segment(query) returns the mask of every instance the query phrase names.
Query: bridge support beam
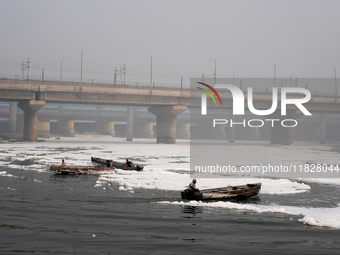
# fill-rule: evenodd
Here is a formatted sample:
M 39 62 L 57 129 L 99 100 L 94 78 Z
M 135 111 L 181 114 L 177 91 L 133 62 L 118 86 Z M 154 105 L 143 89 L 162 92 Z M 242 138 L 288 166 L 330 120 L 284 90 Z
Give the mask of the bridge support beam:
M 181 139 L 190 139 L 191 132 L 190 129 L 190 123 L 177 123 L 177 137 Z
M 50 136 L 50 121 L 38 121 L 38 137 L 49 138 Z
M 23 101 L 18 104 L 19 108 L 24 111 L 24 121 L 23 140 L 26 141 L 37 141 L 38 135 L 38 130 L 37 126 L 38 120 L 38 110 L 42 108 L 46 103 L 45 101 L 31 100 L 26 100 L 28 101 Z
M 281 125 L 281 121 L 285 119 L 293 119 L 295 120 L 302 116 L 302 113 L 298 110 L 287 110 L 287 112 L 285 116 L 281 116 L 281 110 L 276 110 L 271 116 L 270 114 L 270 119 L 275 119 L 280 121 L 275 121 L 272 127 L 271 128 L 271 144 L 276 144 L 289 145 L 294 143 L 295 127 L 286 127 Z M 295 122 L 291 121 L 285 121 L 285 125 L 288 126 L 293 126 Z
M 226 126 L 224 125 L 217 125 L 211 129 L 211 139 L 218 140 L 225 140 L 227 139 Z
M 127 106 L 127 131 L 126 133 L 127 137 L 127 141 L 133 141 L 133 122 L 134 110 L 133 106 Z
M 244 128 L 244 131 L 243 136 L 245 140 L 249 140 L 253 141 L 260 140 L 260 138 L 259 127 L 250 127 L 248 126 Z
M 17 123 L 17 104 L 19 103 L 15 102 L 10 102 L 10 116 L 9 120 L 10 120 L 9 132 L 12 133 L 16 133 L 17 131 L 16 127 Z
M 73 137 L 75 136 L 74 121 L 75 120 L 59 120 L 58 123 L 59 127 L 59 131 L 61 135 L 69 137 Z
M 134 128 L 134 132 L 138 137 L 145 138 L 154 138 L 153 122 L 145 121 L 140 121 L 142 122 L 135 123 Z
M 326 141 L 326 117 L 327 117 L 326 113 L 321 113 L 320 116 L 320 138 L 319 142 L 321 143 L 325 143 Z
M 148 108 L 148 111 L 155 115 L 156 115 L 157 133 L 157 143 L 174 144 L 176 140 L 176 133 L 177 115 L 185 111 L 188 108 L 185 106 L 158 106 L 160 107 L 156 107 Z
M 230 143 L 234 143 L 235 141 L 235 125 L 231 126 L 228 127 L 228 135 L 229 141 Z M 233 114 L 232 110 L 229 110 L 229 115 L 230 121 L 231 119 L 234 123 L 235 121 L 235 116 Z M 231 124 L 230 122 L 229 126 L 230 124 Z
M 115 126 L 114 121 L 97 121 L 96 124 L 97 130 L 99 134 L 106 135 L 110 135 L 114 137 L 115 135 Z

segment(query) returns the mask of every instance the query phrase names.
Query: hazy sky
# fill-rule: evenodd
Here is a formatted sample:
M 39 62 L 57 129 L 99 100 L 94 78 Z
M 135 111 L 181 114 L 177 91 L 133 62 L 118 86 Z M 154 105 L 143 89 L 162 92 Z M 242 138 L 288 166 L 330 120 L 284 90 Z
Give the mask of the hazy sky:
M 212 0 L 208 1 L 196 0 L 64 0 L 0 0 L 0 76 L 6 74 L 21 74 L 20 64 L 29 57 L 31 62 L 30 75 L 41 75 L 41 69 L 45 69 L 45 76 L 58 77 L 62 58 L 63 60 L 63 77 L 79 77 L 80 63 L 80 54 L 79 50 L 83 50 L 84 79 L 99 78 L 107 80 L 112 78 L 113 68 L 126 64 L 126 80 L 147 81 L 150 70 L 150 55 L 153 56 L 154 82 L 164 82 L 169 77 L 179 81 L 182 75 L 188 83 L 190 76 L 213 75 L 215 62 L 210 59 L 217 60 L 217 77 L 232 77 L 234 71 L 235 77 L 273 77 L 273 63 L 276 63 L 277 77 L 288 77 L 295 72 L 294 77 L 334 77 L 334 68 L 338 68 L 340 77 L 340 1 L 322 0 Z

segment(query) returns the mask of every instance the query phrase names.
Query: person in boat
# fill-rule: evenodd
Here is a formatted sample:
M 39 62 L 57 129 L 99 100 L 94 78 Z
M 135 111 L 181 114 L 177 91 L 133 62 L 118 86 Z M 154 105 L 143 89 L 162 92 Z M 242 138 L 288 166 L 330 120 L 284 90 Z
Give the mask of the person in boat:
M 191 183 L 189 184 L 189 188 L 188 189 L 193 192 L 199 192 L 199 190 L 196 186 L 196 181 L 197 183 L 196 179 L 193 179 Z
M 109 160 L 108 159 L 106 163 L 107 167 L 112 167 L 112 162 Z
M 60 167 L 63 168 L 67 167 L 66 166 L 66 163 L 64 159 L 62 159 L 62 163 Z
M 126 162 L 125 166 L 130 167 L 134 167 L 134 164 L 130 161 L 127 159 L 126 158 Z

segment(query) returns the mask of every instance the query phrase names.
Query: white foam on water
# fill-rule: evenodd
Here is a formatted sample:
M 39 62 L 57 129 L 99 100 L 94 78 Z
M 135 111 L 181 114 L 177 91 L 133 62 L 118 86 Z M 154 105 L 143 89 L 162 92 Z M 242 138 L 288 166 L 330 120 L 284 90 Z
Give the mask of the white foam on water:
M 0 176 L 13 177 L 13 175 L 9 174 L 5 171 L 0 171 Z
M 124 186 L 120 186 L 119 189 L 121 191 L 126 191 L 126 188 Z
M 304 217 L 298 220 L 305 224 L 315 226 L 336 228 L 340 228 L 340 205 L 334 208 L 320 208 L 298 207 L 292 206 L 270 205 L 246 204 L 241 204 L 230 202 L 208 202 L 210 203 L 199 201 L 180 202 L 176 201 L 172 202 L 166 201 L 159 201 L 161 202 L 156 202 L 161 204 L 178 205 L 182 206 L 186 205 L 191 206 L 196 206 L 210 208 L 223 208 L 239 210 L 254 211 L 258 213 L 270 212 L 271 213 L 279 213 L 295 215 L 300 215 Z
M 61 158 L 66 160 L 67 165 L 91 165 L 91 156 L 112 159 L 121 161 L 125 161 L 125 158 L 134 158 L 138 161 L 157 164 L 161 165 L 165 158 L 169 158 L 178 155 L 186 155 L 187 161 L 189 157 L 189 147 L 187 143 L 182 145 L 170 146 L 155 144 L 155 139 L 138 139 L 141 143 L 135 142 L 131 143 L 127 142 L 122 138 L 114 138 L 110 136 L 92 136 L 88 137 L 80 136 L 73 138 L 66 138 L 62 137 L 59 141 L 52 138 L 48 139 L 43 143 L 14 143 L 3 144 L 0 153 L 0 158 L 5 160 L 0 160 L 0 167 L 5 166 L 11 168 L 18 168 L 26 170 L 48 171 L 49 165 L 61 165 Z
M 317 178 L 319 179 L 313 178 L 300 178 L 298 179 L 303 181 L 310 182 L 325 184 L 338 185 L 340 185 L 340 178 Z M 340 172 L 339 175 L 340 177 Z
M 155 139 L 134 139 L 134 142 L 126 142 L 124 138 L 114 138 L 110 136 L 86 136 L 78 135 L 75 137 L 61 137 L 59 141 L 54 138 L 46 139 L 45 143 L 14 143 L 2 144 L 2 150 L 0 152 L 0 158 L 5 160 L 0 161 L 0 167 L 5 166 L 11 168 L 19 168 L 24 170 L 45 171 L 49 171 L 49 165 L 61 165 L 61 158 L 66 160 L 67 165 L 91 165 L 90 157 L 92 156 L 117 160 L 121 161 L 128 157 L 136 163 L 146 164 L 145 170 L 166 171 L 171 170 L 175 171 L 190 172 L 190 147 L 188 142 L 181 142 L 173 145 L 165 144 L 155 144 Z M 307 162 L 318 163 L 335 164 L 336 160 L 335 153 L 331 146 L 324 145 L 304 144 L 296 144 L 293 146 L 276 146 L 260 144 L 251 145 L 239 143 L 232 146 L 226 146 L 227 154 L 233 156 L 226 159 L 232 165 L 244 165 L 277 164 L 278 161 L 281 164 L 304 164 Z M 319 179 L 319 182 L 337 184 L 340 182 L 333 179 Z M 187 186 L 187 179 L 183 185 Z M 28 165 L 23 161 L 29 161 Z
M 185 189 L 191 181 L 190 174 L 172 172 L 171 170 L 155 170 L 151 169 L 140 172 L 134 172 L 121 170 L 117 169 L 116 174 L 104 174 L 99 177 L 99 181 L 104 185 L 108 183 L 116 183 L 122 186 L 126 186 L 134 188 L 140 188 L 179 191 Z M 202 189 L 239 185 L 249 183 L 256 183 L 261 182 L 262 184 L 261 193 L 266 194 L 289 194 L 306 192 L 310 190 L 310 186 L 306 184 L 293 181 L 286 179 L 249 178 L 222 178 L 218 179 L 214 178 L 202 178 L 197 180 L 197 187 Z
M 138 188 L 178 191 L 183 190 L 191 181 L 190 172 L 190 147 L 188 142 L 180 141 L 176 144 L 156 144 L 154 139 L 134 139 L 134 142 L 126 142 L 124 138 L 114 138 L 110 136 L 77 136 L 72 138 L 61 137 L 59 141 L 54 138 L 46 139 L 45 143 L 4 143 L 0 152 L 0 178 L 15 177 L 1 169 L 1 167 L 13 168 L 32 171 L 44 172 L 48 171 L 50 165 L 61 165 L 61 158 L 66 160 L 67 165 L 91 165 L 91 156 L 123 161 L 126 157 L 135 163 L 145 164 L 144 170 L 140 172 L 132 171 L 125 171 L 117 169 L 116 173 L 101 175 L 93 186 L 97 188 L 108 188 L 111 183 L 117 184 L 119 192 L 136 192 Z M 231 165 L 238 165 L 275 164 L 279 162 L 283 164 L 305 164 L 306 162 L 332 164 L 337 163 L 337 154 L 333 151 L 331 146 L 323 145 L 296 144 L 292 146 L 283 146 L 237 144 L 228 146 L 228 150 L 235 152 L 227 159 Z M 202 189 L 261 182 L 262 186 L 260 194 L 282 195 L 305 192 L 309 192 L 310 188 L 308 182 L 326 183 L 332 185 L 340 185 L 340 179 L 301 179 L 297 180 L 261 178 L 198 178 L 197 183 L 198 188 Z M 305 208 L 277 205 L 260 205 L 238 204 L 226 202 L 202 203 L 198 206 L 223 207 L 241 210 L 252 210 L 258 212 L 284 213 L 304 216 L 299 220 L 306 224 L 339 228 L 339 221 L 340 217 L 339 207 L 333 208 Z M 167 203 L 184 203 L 182 202 L 163 202 Z M 194 204 L 197 202 L 188 202 Z
M 138 188 L 170 190 L 181 190 L 188 186 L 191 181 L 189 173 L 190 169 L 190 148 L 189 143 L 165 144 L 155 144 L 155 139 L 141 139 L 131 143 L 127 142 L 122 138 L 113 138 L 110 136 L 78 136 L 71 138 L 62 137 L 59 141 L 54 138 L 47 139 L 45 143 L 26 143 L 4 144 L 4 148 L 0 153 L 0 158 L 10 158 L 10 161 L 0 161 L 0 168 L 2 165 L 11 168 L 19 168 L 23 170 L 32 170 L 41 172 L 48 171 L 50 165 L 57 165 L 61 164 L 61 159 L 65 159 L 68 165 L 91 165 L 91 156 L 117 160 L 122 162 L 126 157 L 135 163 L 145 164 L 144 170 L 140 172 L 132 171 L 125 171 L 117 169 L 116 173 L 109 174 L 105 174 L 99 177 L 99 181 L 103 181 L 104 185 L 96 183 L 96 187 L 105 185 L 111 182 L 117 183 L 121 186 L 127 185 L 133 189 Z M 259 182 L 263 183 L 261 193 L 272 194 L 287 194 L 305 192 L 311 187 L 303 183 L 299 183 L 285 179 L 280 179 L 258 178 L 254 179 L 236 178 L 199 178 L 197 184 L 200 189 Z M 308 160 L 314 156 L 315 152 L 313 146 L 308 155 L 307 151 L 300 149 L 304 146 L 285 147 L 261 146 L 262 149 L 272 156 L 280 154 L 288 158 L 294 157 L 298 159 L 304 158 Z M 248 160 L 256 162 L 256 153 L 263 153 L 263 151 L 259 152 L 258 145 L 246 145 L 242 144 L 235 147 L 229 146 L 231 148 L 248 153 L 253 156 Z M 237 153 L 239 162 L 247 163 L 243 153 Z M 31 160 L 29 166 L 19 162 L 26 160 Z M 309 156 L 302 156 L 305 154 Z

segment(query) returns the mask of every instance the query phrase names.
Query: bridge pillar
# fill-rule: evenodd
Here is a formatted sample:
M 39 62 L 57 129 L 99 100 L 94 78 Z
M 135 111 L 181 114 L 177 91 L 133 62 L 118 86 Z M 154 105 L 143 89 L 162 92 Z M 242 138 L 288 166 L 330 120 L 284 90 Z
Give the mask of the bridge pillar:
M 274 121 L 274 126 L 271 127 L 271 144 L 276 144 L 289 145 L 294 143 L 295 127 L 285 127 L 281 125 L 281 121 L 285 119 L 293 119 L 295 120 L 302 116 L 302 113 L 298 110 L 287 110 L 286 114 L 285 116 L 281 116 L 281 110 L 277 110 L 272 114 L 270 115 L 270 119 L 275 119 L 280 121 Z M 293 126 L 295 123 L 292 121 L 286 121 L 285 124 L 287 126 Z
M 29 100 L 25 101 L 23 101 L 18 104 L 19 108 L 24 111 L 24 121 L 23 140 L 26 141 L 37 141 L 38 136 L 37 135 L 38 131 L 37 127 L 38 119 L 38 110 L 42 108 L 46 103 L 45 101 Z
M 327 117 L 326 113 L 321 113 L 320 116 L 320 138 L 319 142 L 321 143 L 325 143 L 326 141 L 326 117 Z
M 190 131 L 190 123 L 177 123 L 177 137 L 181 139 L 190 139 L 191 132 Z
M 226 140 L 227 136 L 226 130 L 226 126 L 224 125 L 217 125 L 211 129 L 211 139 L 222 140 Z
M 96 124 L 97 130 L 99 134 L 108 135 L 115 136 L 115 126 L 114 121 L 97 121 Z
M 24 126 L 24 120 L 23 118 L 19 118 L 18 120 L 17 118 L 17 132 L 23 134 Z
M 136 123 L 134 127 L 134 131 L 138 137 L 147 138 L 154 138 L 153 122 L 146 121 L 142 121 L 137 123 Z
M 244 139 L 247 140 L 260 140 L 260 138 L 259 127 L 252 127 L 246 126 L 244 129 Z
M 235 141 L 235 125 L 231 126 L 229 126 L 228 129 L 228 133 L 229 141 L 230 143 L 234 143 Z M 233 114 L 232 110 L 229 110 L 229 119 L 233 121 L 234 123 L 235 121 L 235 116 Z M 231 121 L 229 121 L 229 125 L 231 125 Z
M 16 130 L 17 120 L 17 104 L 19 103 L 15 102 L 10 102 L 10 116 L 9 120 L 10 120 L 9 132 L 12 133 L 16 133 L 17 129 Z
M 50 121 L 38 121 L 38 137 L 40 137 L 49 138 L 50 136 Z
M 73 137 L 75 136 L 74 121 L 75 120 L 59 120 L 58 123 L 59 127 L 59 131 L 61 135 L 69 137 Z
M 133 120 L 134 110 L 133 106 L 127 106 L 127 134 L 126 132 L 127 137 L 127 141 L 133 141 Z
M 176 131 L 177 115 L 185 111 L 188 108 L 185 106 L 158 106 L 160 107 L 156 107 L 148 108 L 148 111 L 155 115 L 156 115 L 157 133 L 157 143 L 160 143 L 171 144 L 175 143 L 176 137 Z

